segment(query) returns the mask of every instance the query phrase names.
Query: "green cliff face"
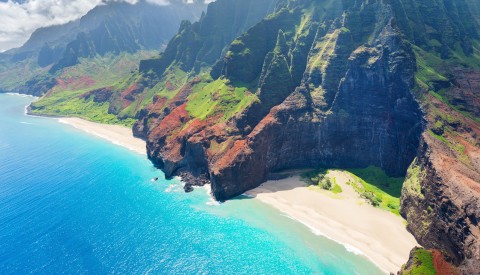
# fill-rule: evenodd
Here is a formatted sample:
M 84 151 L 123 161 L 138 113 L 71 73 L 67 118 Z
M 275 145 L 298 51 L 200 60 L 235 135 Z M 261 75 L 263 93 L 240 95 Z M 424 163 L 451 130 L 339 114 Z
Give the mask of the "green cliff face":
M 159 75 L 163 74 L 169 66 L 177 66 L 183 71 L 188 72 L 193 69 L 197 72 L 203 67 L 208 67 L 213 65 L 217 60 L 221 58 L 225 47 L 236 37 L 263 18 L 267 13 L 273 9 L 274 0 L 255 1 L 251 0 L 244 1 L 232 0 L 215 2 L 209 5 L 207 13 L 202 15 L 201 19 L 195 23 L 184 21 L 181 25 L 180 29 L 177 34 L 169 43 L 165 50 L 158 59 L 148 60 L 142 61 L 140 65 L 140 72 L 146 72 L 152 70 Z

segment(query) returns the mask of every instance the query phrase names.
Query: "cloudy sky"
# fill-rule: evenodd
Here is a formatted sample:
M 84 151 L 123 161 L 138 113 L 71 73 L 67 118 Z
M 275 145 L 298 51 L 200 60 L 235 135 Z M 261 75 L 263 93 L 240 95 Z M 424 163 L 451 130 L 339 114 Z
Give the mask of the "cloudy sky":
M 12 48 L 21 46 L 30 36 L 33 31 L 38 28 L 53 25 L 65 23 L 79 18 L 93 8 L 106 0 L 0 0 L 0 52 Z M 146 1 L 161 5 L 168 5 L 169 1 L 180 1 L 178 0 L 148 0 Z M 133 3 L 139 0 L 107 0 L 110 1 L 123 1 Z M 182 0 L 188 2 L 194 0 Z

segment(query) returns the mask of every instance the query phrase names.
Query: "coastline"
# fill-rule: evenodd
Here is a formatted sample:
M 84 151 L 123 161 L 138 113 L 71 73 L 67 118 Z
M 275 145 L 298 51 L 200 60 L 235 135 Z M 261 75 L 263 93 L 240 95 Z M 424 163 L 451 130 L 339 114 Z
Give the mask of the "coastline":
M 59 116 L 53 115 L 33 114 L 30 110 L 30 105 L 25 106 L 25 114 L 29 116 L 48 118 L 56 119 L 61 123 L 66 124 L 89 134 L 108 141 L 119 146 L 121 146 L 139 154 L 147 156 L 146 142 L 143 140 L 134 136 L 132 131 L 133 130 L 127 127 L 119 125 L 105 124 L 90 121 L 76 117 L 70 117 L 58 115 Z M 6 93 L 10 95 L 38 98 L 34 96 L 20 94 Z
M 305 185 L 297 175 L 286 179 L 275 181 L 269 181 L 255 189 L 248 191 L 246 195 L 256 199 L 280 211 L 290 218 L 306 226 L 316 235 L 320 235 L 341 244 L 350 252 L 363 255 L 385 272 L 396 272 L 401 269 L 401 265 L 407 261 L 410 250 L 416 245 L 415 239 L 406 230 L 401 218 L 389 213 L 366 204 L 361 204 L 357 194 L 347 186 L 340 186 L 345 190 L 341 195 L 341 199 L 323 190 L 313 190 Z M 146 142 L 133 136 L 132 130 L 126 126 L 104 124 L 88 121 L 82 118 L 30 114 L 26 106 L 27 114 L 33 116 L 53 118 L 64 124 L 69 125 L 87 133 L 128 149 L 139 154 L 146 155 Z M 364 218 L 364 222 L 357 220 Z
M 146 148 L 146 142 L 141 139 L 134 137 L 131 129 L 125 126 L 104 124 L 97 123 L 74 117 L 62 117 L 60 118 L 56 118 L 60 123 L 67 124 L 85 132 L 92 135 L 106 140 L 112 143 L 126 148 L 139 154 L 143 155 L 147 155 Z
M 396 273 L 408 259 L 410 250 L 418 244 L 414 238 L 407 230 L 402 218 L 387 211 L 376 208 L 370 205 L 358 196 L 351 186 L 347 185 L 348 175 L 339 171 L 334 171 L 337 182 L 344 191 L 339 194 L 334 194 L 316 187 L 308 187 L 298 176 L 276 181 L 268 181 L 257 188 L 247 192 L 246 195 L 256 199 L 277 209 L 290 218 L 308 227 L 314 234 L 323 236 L 343 245 L 348 251 L 365 256 L 382 270 L 387 273 Z

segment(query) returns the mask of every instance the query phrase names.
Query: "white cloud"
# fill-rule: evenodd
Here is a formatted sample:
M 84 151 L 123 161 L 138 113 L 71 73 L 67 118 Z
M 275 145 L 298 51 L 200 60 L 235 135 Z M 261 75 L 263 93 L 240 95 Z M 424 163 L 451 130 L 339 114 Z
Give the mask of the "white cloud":
M 147 0 L 147 2 L 158 5 L 164 6 L 170 4 L 168 0 Z
M 63 24 L 79 18 L 96 6 L 108 2 L 127 2 L 134 4 L 140 0 L 30 0 L 20 1 L 9 0 L 5 2 L 0 0 L 0 52 L 9 49 L 20 46 L 28 40 L 33 31 L 39 28 L 54 25 Z M 148 2 L 159 5 L 167 5 L 172 1 L 180 1 L 178 0 L 145 0 Z M 180 0 L 189 4 L 194 0 Z M 207 0 L 204 2 L 212 2 L 212 0 Z
M 20 3 L 9 0 L 6 2 L 0 2 L 0 51 L 6 50 L 13 47 L 21 46 L 29 37 L 34 30 L 38 28 L 53 25 L 62 24 L 79 18 L 101 2 L 101 0 L 28 0 Z

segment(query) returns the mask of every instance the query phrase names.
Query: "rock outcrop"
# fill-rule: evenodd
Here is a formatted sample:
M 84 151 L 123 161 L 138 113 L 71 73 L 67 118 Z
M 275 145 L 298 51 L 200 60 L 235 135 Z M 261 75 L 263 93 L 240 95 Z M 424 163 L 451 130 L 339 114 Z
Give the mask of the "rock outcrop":
M 426 108 L 428 113 L 427 119 L 430 123 L 429 130 L 422 135 L 420 146 L 415 160 L 409 169 L 402 192 L 401 205 L 401 212 L 408 222 L 408 228 L 425 248 L 441 250 L 448 260 L 457 266 L 461 266 L 461 271 L 465 274 L 475 274 L 480 268 L 480 150 L 478 137 L 480 133 L 480 124 L 460 114 L 443 102 L 434 97 L 429 97 L 430 104 Z M 480 85 L 471 79 L 472 86 L 467 88 L 479 91 Z M 455 94 L 463 86 L 455 86 L 450 94 Z M 470 76 L 479 74 L 469 73 Z

